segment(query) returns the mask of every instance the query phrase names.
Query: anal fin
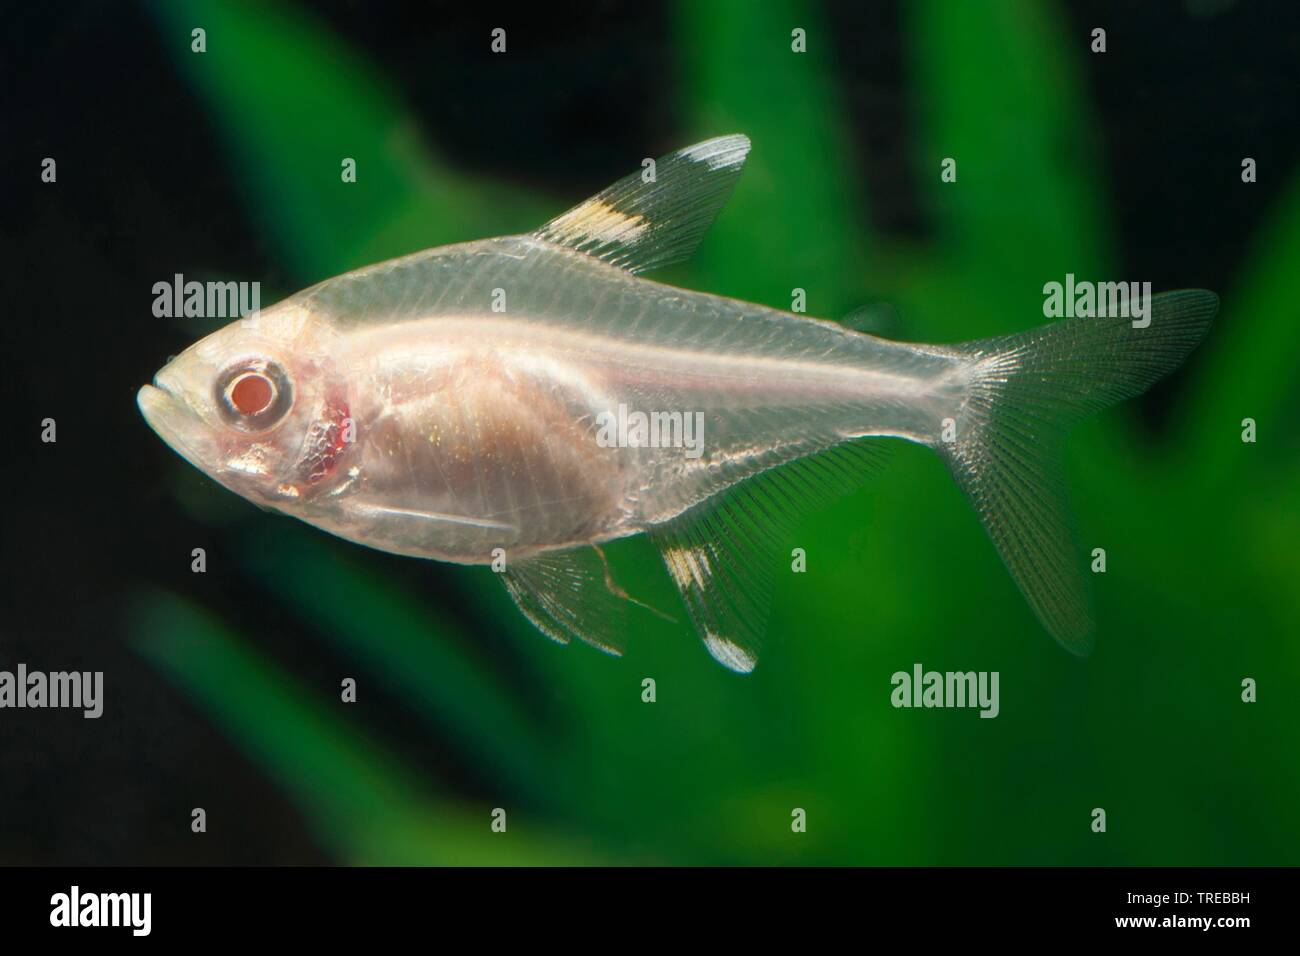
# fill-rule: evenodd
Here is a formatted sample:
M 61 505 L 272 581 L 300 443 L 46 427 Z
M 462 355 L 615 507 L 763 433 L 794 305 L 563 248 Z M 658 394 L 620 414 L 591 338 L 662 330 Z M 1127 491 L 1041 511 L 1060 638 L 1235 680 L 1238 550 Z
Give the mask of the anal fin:
M 750 478 L 649 532 L 710 654 L 730 670 L 746 674 L 754 669 L 767 627 L 778 568 L 784 564 L 783 550 L 802 516 L 862 483 L 882 459 L 879 442 L 855 440 Z

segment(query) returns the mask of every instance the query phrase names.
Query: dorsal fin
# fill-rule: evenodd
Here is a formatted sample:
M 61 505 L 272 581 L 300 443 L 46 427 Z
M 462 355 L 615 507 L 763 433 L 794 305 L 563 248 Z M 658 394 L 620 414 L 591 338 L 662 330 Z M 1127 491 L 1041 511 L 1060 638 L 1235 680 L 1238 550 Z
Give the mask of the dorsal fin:
M 533 236 L 587 254 L 636 274 L 690 258 L 730 194 L 750 149 L 749 138 L 737 134 L 712 139 L 677 151 L 632 174 L 543 225 Z

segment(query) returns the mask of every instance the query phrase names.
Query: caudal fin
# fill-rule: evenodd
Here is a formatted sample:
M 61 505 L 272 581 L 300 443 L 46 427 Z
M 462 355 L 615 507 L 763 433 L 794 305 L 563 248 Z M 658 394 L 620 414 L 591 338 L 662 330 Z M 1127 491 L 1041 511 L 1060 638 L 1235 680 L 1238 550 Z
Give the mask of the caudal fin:
M 1060 321 L 1025 333 L 972 342 L 959 346 L 975 359 L 974 380 L 956 423 L 956 441 L 938 446 L 960 486 L 966 491 L 1006 566 L 1043 625 L 1067 649 L 1082 656 L 1092 649 L 1093 625 L 1083 560 L 1075 545 L 1058 463 L 1061 439 L 1070 426 L 1094 412 L 1142 392 L 1180 365 L 1205 335 L 1220 305 L 1217 295 L 1204 290 L 1184 290 L 1152 297 L 1149 325 L 1137 329 L 1129 318 L 1079 318 Z

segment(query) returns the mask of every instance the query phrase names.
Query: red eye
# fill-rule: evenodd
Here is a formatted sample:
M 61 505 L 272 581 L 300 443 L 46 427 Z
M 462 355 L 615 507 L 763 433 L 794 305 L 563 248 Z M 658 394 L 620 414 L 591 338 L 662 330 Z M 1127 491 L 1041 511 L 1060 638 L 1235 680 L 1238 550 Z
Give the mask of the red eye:
M 260 432 L 269 430 L 283 420 L 293 406 L 293 389 L 291 381 L 283 368 L 275 362 L 260 358 L 242 360 L 230 366 L 214 381 L 214 398 L 222 418 L 232 426 L 246 432 Z
M 229 388 L 230 403 L 244 416 L 257 415 L 269 407 L 275 396 L 274 384 L 265 376 L 255 372 L 250 372 L 236 379 Z

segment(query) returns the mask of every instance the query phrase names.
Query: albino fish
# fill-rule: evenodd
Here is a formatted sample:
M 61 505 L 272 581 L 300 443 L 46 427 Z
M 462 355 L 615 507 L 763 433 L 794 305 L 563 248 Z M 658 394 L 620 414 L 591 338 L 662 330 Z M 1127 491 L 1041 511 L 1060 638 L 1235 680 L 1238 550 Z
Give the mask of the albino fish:
M 617 654 L 630 597 L 612 580 L 600 544 L 644 532 L 655 543 L 709 652 L 726 667 L 745 673 L 754 667 L 786 531 L 804 509 L 865 479 L 882 439 L 901 438 L 933 447 L 967 494 L 1003 560 L 1044 627 L 1071 652 L 1086 653 L 1093 639 L 1084 561 L 1073 545 L 1054 457 L 1065 429 L 1085 415 L 1140 392 L 1181 364 L 1206 333 L 1219 304 L 1210 291 L 1180 291 L 1152 297 L 1146 328 L 1121 318 L 1071 318 L 1018 334 L 951 345 L 909 344 L 877 338 L 832 322 L 654 282 L 638 274 L 689 257 L 728 197 L 750 149 L 748 138 L 733 134 L 677 151 L 529 233 L 436 248 L 342 274 L 230 324 L 190 346 L 138 392 L 138 404 L 149 424 L 173 449 L 229 490 L 351 541 L 392 553 L 495 568 L 522 612 L 545 634 L 563 643 L 573 636 Z

